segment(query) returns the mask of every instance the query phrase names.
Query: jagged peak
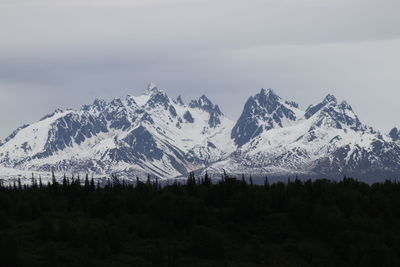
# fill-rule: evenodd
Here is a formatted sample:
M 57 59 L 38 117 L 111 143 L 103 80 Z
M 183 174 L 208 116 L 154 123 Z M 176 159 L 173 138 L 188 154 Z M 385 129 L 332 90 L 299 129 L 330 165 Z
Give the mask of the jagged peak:
M 389 133 L 394 132 L 399 132 L 399 131 L 397 127 L 393 127 L 390 131 Z
M 232 130 L 231 135 L 236 145 L 240 147 L 259 135 L 264 131 L 270 130 L 274 128 L 281 128 L 293 122 L 297 120 L 296 114 L 293 109 L 299 107 L 296 103 L 282 100 L 272 89 L 266 89 L 262 88 L 260 92 L 255 95 L 250 97 L 245 104 L 244 108 L 241 115 Z
M 261 88 L 260 93 L 263 93 L 267 95 L 276 95 L 275 91 L 271 88 L 266 88 L 268 89 L 264 88 Z
M 337 99 L 333 94 L 329 94 L 324 98 L 323 102 L 326 103 L 337 103 Z
M 189 104 L 190 107 L 193 108 L 201 108 L 203 107 L 205 102 L 210 103 L 212 102 L 203 94 L 202 96 L 197 99 L 191 100 Z
M 217 115 L 222 115 L 222 113 L 219 108 L 219 106 L 213 103 L 207 96 L 203 94 L 198 100 L 193 100 L 189 103 L 189 107 L 194 108 L 199 108 L 204 110 L 210 113 L 214 113 Z
M 174 100 L 170 99 L 164 91 L 156 89 L 153 89 L 153 91 L 149 91 L 150 93 L 148 100 L 146 102 L 146 106 L 149 107 L 153 108 L 157 106 L 158 105 L 160 105 L 164 107 L 164 109 L 167 109 L 171 103 L 169 102 Z
M 344 110 L 351 110 L 351 111 L 353 110 L 350 104 L 345 100 L 343 100 L 339 105 L 340 108 Z
M 100 110 L 104 108 L 107 104 L 107 102 L 106 101 L 102 99 L 96 98 L 93 103 L 92 105 L 88 104 L 83 105 L 80 110 L 87 111 L 93 108 Z
M 147 91 L 157 91 L 158 89 L 155 83 L 151 82 L 150 82 L 147 87 L 146 90 Z
M 275 105 L 279 103 L 288 105 L 292 108 L 293 108 L 299 109 L 299 104 L 293 101 L 291 101 L 283 99 L 278 95 L 276 93 L 273 89 L 269 88 L 268 89 L 262 88 L 260 92 L 253 97 L 250 97 L 249 101 L 255 100 L 260 104 L 264 106 L 267 105 Z
M 397 127 L 395 127 L 391 129 L 389 133 L 389 137 L 393 140 L 391 141 L 396 141 L 400 140 L 400 132 Z
M 202 95 L 201 96 L 199 99 L 202 99 L 206 101 L 210 101 L 211 102 L 208 97 L 204 94 Z
M 200 102 L 201 106 L 207 106 L 211 105 L 212 106 L 213 104 L 211 100 L 204 94 L 199 98 L 199 104 Z
M 103 99 L 97 98 L 96 98 L 93 103 L 93 105 L 103 106 L 106 105 L 107 102 Z
M 52 117 L 57 114 L 61 114 L 65 112 L 66 112 L 66 110 L 64 110 L 60 108 L 56 108 L 53 113 L 47 115 L 41 118 L 39 121 L 43 121 L 44 120 Z M 67 111 L 71 111 L 72 111 L 72 109 L 67 109 Z
M 311 117 L 319 111 L 323 109 L 325 107 L 329 105 L 337 105 L 337 98 L 332 94 L 328 94 L 323 100 L 323 101 L 319 103 L 314 105 L 311 105 L 306 109 L 304 117 L 307 119 Z M 341 103 L 345 102 L 348 106 L 347 102 L 344 101 Z
M 299 109 L 299 104 L 293 101 L 285 101 L 285 105 L 286 104 L 292 107 Z
M 281 97 L 276 94 L 271 88 L 267 89 L 262 88 L 259 93 L 256 94 L 253 98 L 256 102 L 257 103 L 262 106 L 267 108 L 268 110 L 272 109 L 280 103 L 282 99 L 281 98 Z
M 137 105 L 137 101 L 136 103 L 134 96 L 130 95 L 127 95 L 125 99 L 126 103 L 130 106 L 135 106 Z
M 114 98 L 110 103 L 111 105 L 118 106 L 123 106 L 123 101 L 119 98 Z
M 244 110 L 245 116 L 252 116 L 256 114 L 270 114 L 268 115 L 275 114 L 276 111 L 278 117 L 284 116 L 292 120 L 296 120 L 295 112 L 291 109 L 299 109 L 299 105 L 292 101 L 288 101 L 283 99 L 275 93 L 275 92 L 272 88 L 266 89 L 262 88 L 259 93 L 255 95 L 250 97 L 245 104 Z
M 293 102 L 285 101 L 279 96 L 271 89 L 266 89 L 262 88 L 261 91 L 252 97 L 249 98 L 245 105 L 245 109 L 250 107 L 251 106 L 256 110 L 260 109 L 264 111 L 261 112 L 266 112 L 269 114 L 273 114 L 275 111 L 284 109 L 285 110 L 291 110 L 291 108 L 298 108 L 298 104 L 297 104 Z M 294 116 L 289 116 L 292 117 Z
M 260 93 L 256 95 L 256 97 L 258 96 L 262 96 L 267 98 L 269 99 L 276 100 L 276 101 L 281 99 L 275 92 L 274 90 L 270 88 L 266 89 L 265 88 L 261 88 Z
M 151 96 L 156 94 L 160 94 L 160 93 L 164 95 L 166 95 L 166 94 L 163 90 L 159 89 L 155 83 L 151 82 L 150 82 L 146 89 L 144 94 L 147 95 L 151 95 Z

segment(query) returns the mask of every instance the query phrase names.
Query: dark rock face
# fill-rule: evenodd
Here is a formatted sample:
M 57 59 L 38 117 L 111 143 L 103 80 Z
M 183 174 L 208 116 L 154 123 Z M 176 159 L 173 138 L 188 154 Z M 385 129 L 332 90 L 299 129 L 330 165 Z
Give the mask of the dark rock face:
M 170 105 L 168 109 L 169 109 L 170 114 L 174 117 L 178 116 L 177 115 L 176 108 L 175 110 L 174 106 Z
M 392 141 L 396 142 L 400 140 L 400 132 L 395 126 L 389 133 L 389 135 L 392 140 Z
M 282 120 L 285 119 L 294 121 L 296 118 L 295 113 L 289 108 L 282 104 L 281 98 L 275 94 L 272 90 L 268 89 L 269 90 L 262 89 L 260 93 L 254 96 L 249 98 L 239 119 L 232 130 L 231 136 L 234 140 L 236 145 L 241 146 L 260 134 L 264 131 L 269 130 L 275 127 L 283 127 Z M 296 104 L 291 102 L 290 107 L 299 106 Z
M 168 109 L 170 104 L 168 96 L 165 93 L 158 91 L 154 93 L 148 101 L 146 105 L 151 108 L 155 108 L 157 105 L 161 106 L 166 110 Z
M 218 105 L 214 105 L 205 95 L 203 95 L 197 100 L 193 100 L 190 102 L 189 107 L 194 108 L 198 108 L 203 110 L 209 113 L 210 117 L 208 123 L 211 128 L 218 126 L 221 122 L 220 117 L 224 115 L 223 114 L 220 110 L 219 106 Z
M 157 144 L 152 136 L 145 127 L 141 126 L 131 131 L 123 140 L 128 146 L 123 149 L 125 156 L 129 155 L 133 158 L 145 160 L 160 160 L 163 155 L 163 151 L 157 147 Z M 125 161 L 130 157 L 125 157 L 124 160 Z
M 177 99 L 176 100 L 178 104 L 183 106 L 184 104 L 184 103 L 181 96 L 179 95 Z
M 217 111 L 212 111 L 214 112 L 210 113 L 210 117 L 208 123 L 211 128 L 213 128 L 219 125 L 220 124 L 221 124 L 219 107 L 217 106 L 216 105 Z
M 109 126 L 113 129 L 117 129 L 124 130 L 128 129 L 131 125 L 130 121 L 128 119 L 129 116 L 127 111 L 125 107 L 120 99 L 114 99 L 106 109 L 105 112 L 105 118 L 106 120 L 111 122 Z
M 141 112 L 137 112 L 137 114 L 140 118 L 140 121 L 143 122 L 148 122 L 150 124 L 154 124 L 154 120 L 152 118 L 150 114 L 144 111 L 139 111 Z
M 185 122 L 194 123 L 194 118 L 193 118 L 191 113 L 188 111 L 186 111 L 183 116 L 183 118 L 187 121 Z
M 107 124 L 106 120 L 102 117 L 95 117 L 88 113 L 84 113 L 84 114 L 80 116 L 77 114 L 71 113 L 55 121 L 52 128 L 49 133 L 44 152 L 35 157 L 40 158 L 46 157 L 52 155 L 56 152 L 65 149 L 66 147 L 70 147 L 75 143 L 79 145 L 87 139 L 97 135 L 102 132 L 104 133 L 108 131 Z
M 213 143 L 209 141 L 207 142 L 207 146 L 215 149 L 217 148 L 214 143 Z

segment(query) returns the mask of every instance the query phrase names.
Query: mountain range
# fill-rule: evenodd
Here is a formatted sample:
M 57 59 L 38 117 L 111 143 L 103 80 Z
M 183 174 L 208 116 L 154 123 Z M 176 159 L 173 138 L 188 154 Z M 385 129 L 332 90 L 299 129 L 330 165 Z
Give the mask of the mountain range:
M 0 175 L 11 177 L 20 176 L 24 177 L 31 173 L 92 173 L 98 177 L 106 177 L 114 173 L 127 178 L 152 176 L 164 179 L 186 176 L 190 171 L 218 175 L 224 172 L 235 175 L 250 174 L 255 176 L 286 177 L 290 176 L 340 178 L 345 175 L 368 179 L 396 178 L 400 171 L 400 130 L 394 128 L 386 135 L 361 122 L 350 105 L 345 101 L 339 101 L 332 95 L 328 95 L 319 103 L 310 106 L 303 111 L 296 102 L 284 100 L 271 89 L 264 89 L 248 99 L 238 120 L 233 122 L 221 112 L 220 108 L 204 95 L 185 104 L 181 97 L 171 98 L 151 82 L 142 95 L 115 99 L 109 102 L 97 99 L 90 105 L 85 105 L 77 110 L 58 110 L 29 125 L 21 126 L 0 143 Z

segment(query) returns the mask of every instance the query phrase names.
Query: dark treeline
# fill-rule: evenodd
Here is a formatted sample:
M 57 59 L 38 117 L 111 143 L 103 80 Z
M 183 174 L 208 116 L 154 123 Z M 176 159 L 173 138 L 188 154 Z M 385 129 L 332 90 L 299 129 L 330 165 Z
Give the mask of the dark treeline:
M 303 181 L 297 180 L 271 184 L 266 180 L 263 186 L 226 176 L 218 183 L 213 184 L 208 176 L 196 178 L 192 173 L 185 184 L 176 183 L 161 187 L 158 180 L 128 184 L 114 177 L 102 187 L 87 176 L 82 180 L 65 178 L 58 183 L 53 176 L 53 182 L 45 185 L 33 179 L 31 186 L 25 186 L 17 181 L 13 185 L 0 187 L 0 266 L 175 266 L 364 266 L 400 266 L 400 183 L 388 181 L 370 185 L 350 179 L 335 182 L 327 180 Z

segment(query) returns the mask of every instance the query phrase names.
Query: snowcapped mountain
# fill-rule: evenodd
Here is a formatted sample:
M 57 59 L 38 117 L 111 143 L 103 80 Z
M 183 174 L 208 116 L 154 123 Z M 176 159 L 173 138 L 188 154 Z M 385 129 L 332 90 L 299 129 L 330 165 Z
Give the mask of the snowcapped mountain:
M 85 105 L 79 110 L 58 110 L 35 123 L 21 127 L 11 134 L 0 147 L 0 164 L 4 167 L 22 170 L 70 172 L 92 172 L 102 175 L 115 173 L 144 176 L 148 174 L 164 178 L 185 175 L 189 172 L 206 166 L 225 157 L 234 150 L 234 146 L 229 137 L 233 122 L 224 116 L 217 105 L 215 105 L 204 95 L 197 100 L 192 100 L 188 106 L 184 104 L 181 97 L 174 99 L 168 97 L 164 91 L 158 89 L 154 84 L 150 84 L 143 95 L 137 96 L 128 96 L 123 99 L 115 99 L 110 102 L 96 99 L 92 105 Z
M 283 100 L 271 90 L 262 89 L 260 93 L 250 98 L 245 105 L 243 112 L 233 129 L 231 136 L 239 148 L 226 159 L 215 163 L 208 168 L 214 172 L 220 172 L 224 170 L 230 173 L 250 173 L 257 175 L 285 176 L 294 174 L 319 177 L 343 177 L 343 175 L 353 175 L 359 177 L 374 175 L 395 175 L 400 173 L 400 150 L 398 145 L 394 142 L 400 133 L 392 131 L 391 137 L 383 135 L 369 127 L 361 123 L 350 105 L 345 101 L 340 102 L 332 95 L 328 95 L 319 104 L 309 106 L 305 111 L 301 111 L 296 103 Z
M 239 175 L 243 173 L 257 175 L 284 176 L 291 175 L 337 177 L 348 175 L 363 177 L 369 175 L 396 175 L 400 173 L 400 131 L 395 128 L 387 135 L 383 135 L 361 122 L 350 105 L 344 101 L 339 101 L 332 95 L 326 96 L 322 101 L 303 110 L 294 102 L 282 99 L 272 89 L 264 89 L 247 100 L 241 115 L 235 123 L 221 113 L 221 109 L 204 95 L 185 104 L 181 96 L 174 99 L 151 83 L 142 95 L 115 99 L 109 102 L 97 99 L 93 104 L 84 106 L 78 110 L 58 110 L 35 123 L 20 127 L 0 143 L 0 173 L 11 176 L 13 172 L 21 177 L 31 172 L 46 173 L 52 170 L 69 173 L 93 173 L 100 178 L 114 173 L 133 178 L 137 175 L 144 178 L 147 174 L 162 178 L 184 177 L 190 171 L 217 173 L 226 172 Z

